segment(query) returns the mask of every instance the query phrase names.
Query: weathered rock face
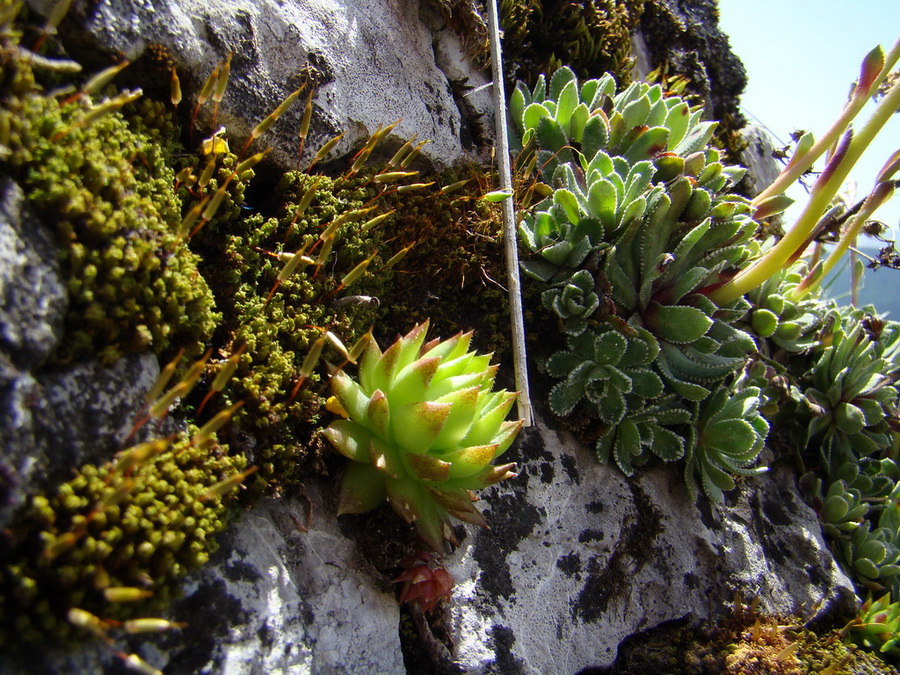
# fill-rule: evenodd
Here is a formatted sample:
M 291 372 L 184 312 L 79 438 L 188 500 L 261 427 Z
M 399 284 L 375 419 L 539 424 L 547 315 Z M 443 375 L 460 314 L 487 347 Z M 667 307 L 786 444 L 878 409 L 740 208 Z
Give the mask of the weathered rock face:
M 338 158 L 358 149 L 378 127 L 400 121 L 387 141 L 399 145 L 414 135 L 430 141 L 421 155 L 439 169 L 460 162 L 467 154 L 463 117 L 451 85 L 466 75 L 457 70 L 444 74 L 441 64 L 466 61 L 459 41 L 436 39 L 431 29 L 438 16 L 432 12 L 420 17 L 419 1 L 395 0 L 372 2 L 365 0 L 234 0 L 193 3 L 149 3 L 136 0 L 108 0 L 85 7 L 77 27 L 87 30 L 86 40 L 96 48 L 134 60 L 151 44 L 162 45 L 173 58 L 188 91 L 198 91 L 203 80 L 232 53 L 229 86 L 219 109 L 218 124 L 225 124 L 234 138 L 246 137 L 255 124 L 261 121 L 309 75 L 318 83 L 313 119 L 301 166 L 305 166 L 324 143 L 339 132 L 346 134 L 331 155 Z M 284 115 L 260 143 L 274 148 L 272 155 L 284 168 L 297 168 L 298 131 L 303 111 L 303 99 Z M 486 80 L 470 65 L 474 87 Z M 30 5 L 42 8 L 52 3 L 44 0 L 31 0 Z
M 49 479 L 63 480 L 69 477 L 71 468 L 90 461 L 105 461 L 127 436 L 144 394 L 159 373 L 156 359 L 149 355 L 129 357 L 108 368 L 95 363 L 83 363 L 67 367 L 45 368 L 53 351 L 64 337 L 62 331 L 68 296 L 61 278 L 54 244 L 48 230 L 28 209 L 20 188 L 6 179 L 0 185 L 0 295 L 4 299 L 0 313 L 0 447 L 0 528 L 6 527 L 13 513 L 35 489 Z
M 703 497 L 691 503 L 678 470 L 664 465 L 642 471 L 630 481 L 613 466 L 599 464 L 592 452 L 566 434 L 541 426 L 526 431 L 518 446 L 523 459 L 518 478 L 482 492 L 491 529 L 469 536 L 447 564 L 457 583 L 450 612 L 458 660 L 469 673 L 573 673 L 585 668 L 611 666 L 619 643 L 628 635 L 671 619 L 715 617 L 738 590 L 746 597 L 758 597 L 764 611 L 790 613 L 803 607 L 849 610 L 855 603 L 852 587 L 824 546 L 815 513 L 801 500 L 791 471 L 779 468 L 741 485 L 727 506 L 712 505 Z
M 263 673 L 307 673 L 318 675 L 341 673 L 370 673 L 374 675 L 393 675 L 405 672 L 400 644 L 398 605 L 390 588 L 382 587 L 374 570 L 368 568 L 355 544 L 341 534 L 328 491 L 332 485 L 312 481 L 302 498 L 259 503 L 222 537 L 222 546 L 209 565 L 185 582 L 183 598 L 172 607 L 171 616 L 187 622 L 187 627 L 170 636 L 143 636 L 129 641 L 128 648 L 169 675 L 255 675 Z M 101 644 L 89 643 L 84 650 L 47 646 L 38 653 L 12 655 L 12 660 L 0 656 L 0 671 L 13 675 L 44 672 L 83 674 L 122 671 L 112 651 Z
M 677 0 L 651 0 L 645 4 L 639 36 L 650 56 L 650 64 L 669 63 L 675 72 L 683 73 L 691 79 L 692 87 L 700 92 L 708 103 L 707 112 L 710 118 L 719 120 L 737 114 L 737 101 L 746 84 L 746 71 L 737 56 L 731 51 L 727 36 L 719 30 L 717 0 L 692 0 L 688 2 Z

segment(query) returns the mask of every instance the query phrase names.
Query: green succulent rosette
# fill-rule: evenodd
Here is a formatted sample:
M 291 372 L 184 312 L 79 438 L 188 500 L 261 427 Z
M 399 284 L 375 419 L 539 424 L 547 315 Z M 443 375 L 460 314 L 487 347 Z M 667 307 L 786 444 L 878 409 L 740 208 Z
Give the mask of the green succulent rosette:
M 887 593 L 876 599 L 870 596 L 860 609 L 857 619 L 850 624 L 850 632 L 855 642 L 862 646 L 896 658 L 900 656 L 900 601 L 891 603 L 891 594 Z
M 875 340 L 864 330 L 862 322 L 850 315 L 846 321 L 837 321 L 830 332 L 823 335 L 822 342 L 827 345 L 805 378 L 809 385 L 803 393 L 813 416 L 808 428 L 808 437 L 818 439 L 823 457 L 829 466 L 837 466 L 847 461 L 873 455 L 892 447 L 894 432 L 890 424 L 897 419 L 898 390 L 894 385 L 899 373 L 896 363 L 896 339 L 891 332 L 889 340 Z
M 825 323 L 825 306 L 820 299 L 808 296 L 801 300 L 792 299 L 793 292 L 803 281 L 808 270 L 806 261 L 799 261 L 789 268 L 781 270 L 745 296 L 753 307 L 746 317 L 751 331 L 760 338 L 770 341 L 777 347 L 793 353 L 805 352 L 816 346 L 816 335 Z
M 588 270 L 580 270 L 567 281 L 551 288 L 543 292 L 541 297 L 543 306 L 557 315 L 561 320 L 560 326 L 563 332 L 572 335 L 580 335 L 588 328 L 588 319 L 596 312 L 600 305 L 600 300 L 595 290 L 595 280 Z
M 345 471 L 340 488 L 339 514 L 367 512 L 387 500 L 400 516 L 417 527 L 419 535 L 433 550 L 441 551 L 444 539 L 453 540 L 449 528 L 451 517 L 486 527 L 486 521 L 472 503 L 476 498 L 472 492 L 513 476 L 514 464 L 491 464 L 512 444 L 524 421 L 505 421 L 518 394 L 492 390 L 497 367 L 490 365 L 490 356 L 469 351 L 472 333 L 461 334 L 444 341 L 425 342 L 429 322 L 420 324 L 382 353 L 375 341 L 370 342 L 360 364 L 358 382 L 341 370 L 330 378 L 333 391 L 345 418 L 332 423 L 323 433 L 336 450 L 353 461 Z
M 684 478 L 691 498 L 696 498 L 698 474 L 704 491 L 712 501 L 722 502 L 724 498 L 723 491 L 732 489 L 736 486 L 733 475 L 752 476 L 767 471 L 767 466 L 753 466 L 763 448 L 769 429 L 769 424 L 759 412 L 761 390 L 755 387 L 748 387 L 736 392 L 722 386 L 699 406 L 697 418 L 692 428 L 693 438 L 688 452 Z

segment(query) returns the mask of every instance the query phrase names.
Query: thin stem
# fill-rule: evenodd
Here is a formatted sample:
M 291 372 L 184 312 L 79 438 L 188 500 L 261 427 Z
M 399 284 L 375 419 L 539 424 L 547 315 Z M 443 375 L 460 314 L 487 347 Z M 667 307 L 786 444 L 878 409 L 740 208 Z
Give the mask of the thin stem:
M 795 289 L 791 295 L 794 301 L 798 301 L 820 286 L 822 281 L 832 270 L 849 249 L 851 245 L 855 242 L 865 223 L 878 208 L 889 199 L 894 188 L 893 182 L 884 182 L 879 184 L 863 202 L 862 206 L 850 220 L 836 247 L 825 260 L 818 278 L 812 283 L 802 288 Z
M 843 133 L 890 71 L 900 57 L 900 38 L 884 58 L 884 64 L 879 74 L 865 87 L 857 86 L 840 116 L 818 141 L 807 152 L 796 152 L 782 172 L 771 185 L 753 199 L 753 204 L 758 205 L 766 199 L 784 192 L 810 168 L 828 148 L 832 147 L 836 141 Z
M 900 83 L 893 86 L 878 105 L 870 118 L 857 134 L 848 134 L 819 177 L 812 189 L 810 198 L 797 220 L 785 236 L 760 259 L 709 295 L 712 300 L 721 305 L 732 301 L 761 284 L 784 266 L 787 261 L 801 253 L 799 249 L 807 243 L 809 235 L 852 169 L 878 132 L 900 106 Z
M 510 196 L 501 203 L 503 218 L 503 228 L 513 343 L 513 355 L 516 384 L 519 393 L 517 401 L 518 414 L 526 426 L 530 426 L 532 422 L 526 355 L 524 320 L 520 284 L 514 197 Z M 512 194 L 512 184 L 509 146 L 507 132 L 507 122 L 498 13 L 496 0 L 488 0 L 488 24 L 490 41 L 495 109 L 496 149 L 500 188 Z

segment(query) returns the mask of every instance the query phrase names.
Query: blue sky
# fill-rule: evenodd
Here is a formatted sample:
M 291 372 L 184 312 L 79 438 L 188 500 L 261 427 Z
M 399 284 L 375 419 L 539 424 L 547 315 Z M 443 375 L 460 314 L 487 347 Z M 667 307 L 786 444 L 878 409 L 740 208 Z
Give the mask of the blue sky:
M 838 115 L 846 100 L 851 84 L 858 77 L 860 63 L 865 54 L 879 43 L 887 52 L 900 36 L 900 0 L 719 0 L 720 26 L 729 37 L 732 49 L 743 62 L 750 80 L 741 101 L 745 114 L 755 116 L 787 144 L 791 130 L 802 129 L 811 131 L 817 136 L 826 130 Z M 872 189 L 874 176 L 892 152 L 900 147 L 900 117 L 900 113 L 893 117 L 850 176 L 857 182 L 858 199 Z M 893 228 L 895 235 L 900 236 L 900 197 L 899 193 L 874 216 Z M 857 126 L 867 118 L 868 105 L 857 119 Z M 791 195 L 802 199 L 803 191 Z

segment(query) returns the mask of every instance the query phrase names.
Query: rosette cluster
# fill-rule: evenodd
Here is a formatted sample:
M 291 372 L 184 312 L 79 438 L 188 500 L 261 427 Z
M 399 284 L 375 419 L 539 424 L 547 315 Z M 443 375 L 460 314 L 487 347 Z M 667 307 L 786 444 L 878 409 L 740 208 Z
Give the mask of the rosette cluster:
M 330 380 L 342 419 L 336 420 L 323 433 L 336 450 L 352 460 L 343 477 L 339 497 L 339 514 L 367 512 L 387 500 L 399 515 L 416 526 L 423 541 L 434 550 L 441 551 L 443 539 L 453 540 L 449 528 L 452 516 L 466 522 L 487 526 L 484 518 L 474 505 L 474 491 L 513 476 L 515 464 L 492 465 L 494 461 L 511 445 L 524 422 L 505 420 L 518 394 L 503 390 L 492 392 L 497 366 L 489 364 L 491 356 L 469 351 L 472 333 L 459 334 L 447 340 L 425 342 L 429 322 L 418 325 L 383 352 L 372 340 L 360 362 L 358 382 L 340 370 Z
M 667 96 L 661 86 L 637 82 L 618 94 L 610 75 L 581 83 L 570 69 L 562 68 L 530 90 L 520 83 L 510 101 L 511 118 L 521 147 L 516 165 L 536 168 L 530 193 L 543 196 L 520 220 L 519 235 L 533 255 L 521 263 L 525 274 L 543 284 L 542 305 L 559 319 L 560 330 L 570 336 L 568 351 L 559 351 L 548 359 L 550 375 L 565 378 L 550 391 L 551 409 L 563 416 L 578 408 L 602 423 L 596 449 L 601 459 L 612 458 L 629 475 L 653 453 L 668 462 L 685 457 L 694 460 L 686 474 L 691 486 L 696 469 L 709 496 L 718 500 L 733 482 L 728 473 L 749 473 L 769 429 L 758 410 L 761 400 L 756 390 L 744 394 L 734 388 L 735 375 L 757 348 L 753 337 L 739 325 L 751 306 L 743 297 L 723 304 L 712 300 L 709 293 L 727 281 L 758 254 L 757 226 L 749 200 L 730 192 L 746 171 L 724 163 L 718 150 L 708 146 L 716 124 L 701 120 L 702 110 L 677 96 Z M 720 400 L 732 396 L 741 404 L 734 410 L 752 420 L 746 429 L 730 417 L 713 426 L 717 430 L 740 426 L 739 447 L 721 448 L 718 433 L 697 432 L 707 413 L 717 417 L 732 410 Z M 639 377 L 627 374 L 639 361 Z M 786 320 L 781 332 L 793 337 Z M 593 344 L 607 344 L 601 356 Z
M 898 390 L 894 383 L 900 374 L 900 336 L 896 322 L 883 322 L 877 338 L 865 330 L 858 312 L 850 312 L 839 318 L 833 316 L 833 328 L 822 337 L 826 345 L 805 378 L 808 385 L 802 395 L 813 415 L 808 428 L 808 439 L 817 438 L 826 464 L 834 466 L 878 453 L 892 446 L 892 435 L 898 419 Z

